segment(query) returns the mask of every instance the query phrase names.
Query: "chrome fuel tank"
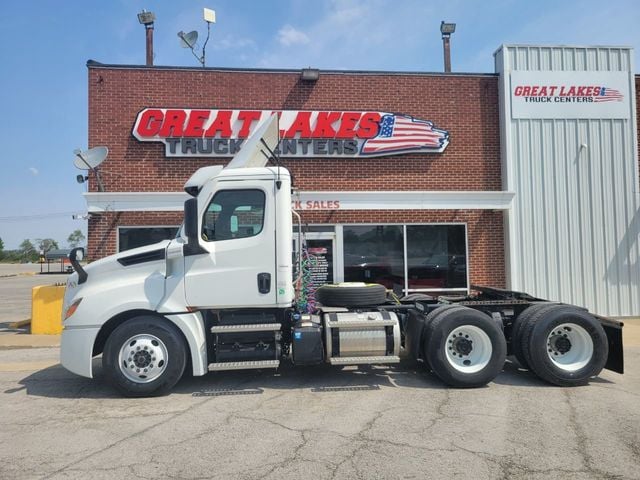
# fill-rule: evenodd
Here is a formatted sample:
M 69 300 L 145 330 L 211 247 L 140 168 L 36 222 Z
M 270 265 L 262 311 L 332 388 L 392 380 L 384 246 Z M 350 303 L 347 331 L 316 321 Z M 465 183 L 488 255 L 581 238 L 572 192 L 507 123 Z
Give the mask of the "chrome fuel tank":
M 323 318 L 325 334 L 326 356 L 328 362 L 334 364 L 395 363 L 399 362 L 400 339 L 400 330 L 398 318 L 395 313 L 384 311 L 358 312 L 338 312 L 324 313 Z

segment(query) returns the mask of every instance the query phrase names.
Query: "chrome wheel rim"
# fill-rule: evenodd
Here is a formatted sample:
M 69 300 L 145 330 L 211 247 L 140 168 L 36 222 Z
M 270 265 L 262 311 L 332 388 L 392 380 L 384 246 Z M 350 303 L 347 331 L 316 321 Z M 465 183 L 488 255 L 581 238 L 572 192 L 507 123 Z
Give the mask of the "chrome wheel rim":
M 490 362 L 493 350 L 491 340 L 485 331 L 478 327 L 473 325 L 463 325 L 454 329 L 448 334 L 446 342 L 446 358 L 453 368 L 460 372 L 467 374 L 471 374 L 481 371 Z
M 166 346 L 158 337 L 148 334 L 139 334 L 128 339 L 121 347 L 118 360 L 120 370 L 127 379 L 137 383 L 148 383 L 153 381 L 159 377 L 166 370 L 168 361 L 168 354 Z
M 585 328 L 574 323 L 564 323 L 553 328 L 547 338 L 546 347 L 548 356 L 554 365 L 565 371 L 574 372 L 586 366 L 592 358 L 594 350 L 593 340 Z

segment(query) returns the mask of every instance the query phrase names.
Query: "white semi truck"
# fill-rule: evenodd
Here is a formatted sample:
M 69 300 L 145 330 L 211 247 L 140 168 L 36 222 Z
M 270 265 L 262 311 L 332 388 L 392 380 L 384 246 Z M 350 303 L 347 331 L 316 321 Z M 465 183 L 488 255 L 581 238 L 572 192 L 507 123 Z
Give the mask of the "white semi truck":
M 293 252 L 294 218 L 300 218 L 292 208 L 291 176 L 283 166 L 265 166 L 278 143 L 277 116 L 262 125 L 227 166 L 202 167 L 185 183 L 185 191 L 192 197 L 185 202 L 184 224 L 175 239 L 119 253 L 81 267 L 81 249 L 73 249 L 70 258 L 75 271 L 68 279 L 64 300 L 61 364 L 73 373 L 91 378 L 93 358 L 100 355 L 106 378 L 126 396 L 148 396 L 168 393 L 188 369 L 194 376 L 213 371 L 245 369 L 277 369 L 284 360 L 299 366 L 327 363 L 333 365 L 394 364 L 404 358 L 424 364 L 447 384 L 456 387 L 478 387 L 490 382 L 503 368 L 507 354 L 514 354 L 521 365 L 552 384 L 567 386 L 583 384 L 606 368 L 623 373 L 622 323 L 592 315 L 583 308 L 542 300 L 523 293 L 483 287 L 472 287 L 474 294 L 461 297 L 407 297 L 390 300 L 382 284 L 343 284 L 322 286 L 316 291 L 317 309 L 309 314 L 296 309 L 296 279 L 300 273 L 300 251 Z M 301 235 L 297 245 L 304 245 L 300 224 L 295 235 Z

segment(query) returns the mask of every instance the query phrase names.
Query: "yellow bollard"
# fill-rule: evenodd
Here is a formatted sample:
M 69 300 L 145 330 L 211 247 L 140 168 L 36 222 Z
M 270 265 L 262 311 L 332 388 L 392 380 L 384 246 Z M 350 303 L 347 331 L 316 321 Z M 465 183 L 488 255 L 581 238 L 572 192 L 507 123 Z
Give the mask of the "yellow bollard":
M 62 308 L 65 286 L 55 286 L 37 286 L 32 288 L 32 303 L 31 334 L 42 334 L 57 335 L 62 333 Z

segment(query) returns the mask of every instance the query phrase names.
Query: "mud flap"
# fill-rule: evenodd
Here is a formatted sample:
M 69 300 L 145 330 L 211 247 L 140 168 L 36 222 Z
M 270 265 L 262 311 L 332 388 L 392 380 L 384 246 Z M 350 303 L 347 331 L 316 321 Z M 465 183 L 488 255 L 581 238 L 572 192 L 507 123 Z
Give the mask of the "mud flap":
M 599 320 L 603 327 L 607 336 L 609 349 L 607 361 L 604 368 L 621 374 L 624 374 L 624 364 L 623 345 L 622 328 L 624 323 L 596 315 L 595 317 Z

